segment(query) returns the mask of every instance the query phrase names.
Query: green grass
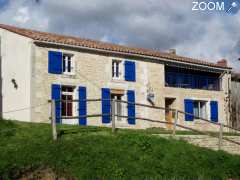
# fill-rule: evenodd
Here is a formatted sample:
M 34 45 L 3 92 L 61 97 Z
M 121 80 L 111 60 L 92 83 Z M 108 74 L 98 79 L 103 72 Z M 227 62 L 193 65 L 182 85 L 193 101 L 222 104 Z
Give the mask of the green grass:
M 27 169 L 36 169 L 40 167 L 52 168 L 58 174 L 66 174 L 77 179 L 205 179 L 240 179 L 240 157 L 228 154 L 221 151 L 217 152 L 191 145 L 183 141 L 179 141 L 171 139 L 169 140 L 154 136 L 146 131 L 119 130 L 116 134 L 112 134 L 110 129 L 105 128 L 91 127 L 65 126 L 58 127 L 61 136 L 57 142 L 52 142 L 50 125 L 13 122 L 7 121 L 0 121 L 0 179 L 15 179 L 18 172 Z

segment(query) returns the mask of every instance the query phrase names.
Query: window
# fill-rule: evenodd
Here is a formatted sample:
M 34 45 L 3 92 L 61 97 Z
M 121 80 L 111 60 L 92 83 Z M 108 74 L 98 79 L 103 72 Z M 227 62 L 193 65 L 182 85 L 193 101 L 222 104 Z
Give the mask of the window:
M 194 111 L 192 112 L 194 112 L 194 116 L 196 117 L 203 118 L 207 119 L 206 106 L 207 102 L 206 104 L 206 101 L 194 101 L 193 103 L 194 107 Z
M 63 54 L 63 73 L 66 74 L 73 75 L 74 73 L 74 66 L 73 55 L 67 54 Z
M 61 115 L 65 117 L 69 117 L 73 116 L 73 102 L 70 100 L 73 100 L 74 88 L 75 87 L 67 86 L 62 86 L 61 99 L 63 100 L 62 102 Z M 69 99 L 69 103 L 68 101 Z
M 120 115 L 116 117 L 117 121 L 121 121 L 123 119 L 120 117 L 118 117 L 123 115 L 123 111 L 122 102 L 116 102 L 115 105 L 115 113 L 118 115 Z M 118 94 L 111 94 L 111 99 L 120 100 L 122 100 L 122 96 L 124 95 Z
M 187 88 L 196 89 L 200 89 L 211 90 L 220 91 L 221 89 L 219 74 L 207 72 L 203 72 L 195 70 L 182 69 L 180 68 L 166 67 L 165 70 L 165 86 L 170 87 Z
M 122 76 L 122 71 L 121 73 L 122 67 L 122 62 L 118 60 L 113 60 L 112 63 L 112 78 L 116 79 L 120 79 Z

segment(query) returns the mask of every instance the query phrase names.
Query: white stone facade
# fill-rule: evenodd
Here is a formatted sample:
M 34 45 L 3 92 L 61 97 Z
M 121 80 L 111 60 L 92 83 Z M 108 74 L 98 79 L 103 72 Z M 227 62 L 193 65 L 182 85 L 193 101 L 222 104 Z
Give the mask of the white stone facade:
M 135 57 L 128 57 L 121 55 L 105 53 L 100 53 L 96 51 L 87 51 L 80 48 L 59 46 L 54 47 L 50 45 L 36 45 L 32 40 L 16 34 L 0 29 L 1 44 L 2 50 L 2 67 L 3 89 L 3 112 L 21 108 L 34 106 L 47 103 L 51 96 L 51 85 L 54 84 L 68 85 L 76 87 L 83 86 L 87 87 L 87 98 L 101 98 L 101 88 L 119 89 L 124 91 L 126 95 L 127 90 L 135 90 L 136 102 L 151 105 L 147 98 L 147 93 L 150 89 L 154 94 L 154 102 L 156 106 L 165 107 L 165 98 L 175 98 L 174 108 L 184 111 L 184 100 L 189 98 L 199 100 L 213 101 L 218 101 L 219 121 L 227 124 L 229 113 L 227 97 L 229 88 L 228 83 L 230 75 L 226 73 L 222 73 L 222 84 L 223 90 L 217 91 L 165 87 L 164 61 L 159 61 Z M 72 54 L 75 62 L 75 75 L 52 74 L 48 73 L 48 51 L 51 50 Z M 50 104 L 13 113 L 3 114 L 3 118 L 35 122 L 44 122 L 48 120 L 50 115 Z M 128 59 L 136 63 L 136 82 L 128 82 L 123 79 L 117 80 L 112 78 L 112 59 L 117 59 L 121 61 Z M 161 110 L 153 110 L 148 108 L 136 107 L 136 116 L 165 121 L 165 111 Z M 179 123 L 191 127 L 204 130 L 216 130 L 216 126 L 197 120 L 190 122 L 186 122 L 183 115 L 179 115 Z M 128 125 L 127 120 L 117 124 L 118 127 L 133 128 L 167 127 L 166 125 L 157 123 L 152 123 L 140 120 L 136 120 L 136 125 Z M 89 102 L 87 108 L 87 114 L 101 114 L 101 102 Z M 87 125 L 103 126 L 101 117 L 97 118 L 87 118 Z M 15 89 L 11 81 L 14 77 L 20 88 Z M 207 114 L 208 120 L 210 117 L 210 113 L 208 107 Z M 77 115 L 77 104 L 75 107 L 75 115 Z M 127 116 L 126 106 L 123 114 Z M 78 120 L 71 122 L 77 124 Z M 123 100 L 127 100 L 125 95 Z

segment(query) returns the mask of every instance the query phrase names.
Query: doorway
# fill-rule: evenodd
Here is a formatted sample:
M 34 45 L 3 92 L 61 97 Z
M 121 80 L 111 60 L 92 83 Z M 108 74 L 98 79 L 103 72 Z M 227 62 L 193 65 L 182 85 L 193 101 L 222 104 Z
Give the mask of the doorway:
M 170 123 L 173 123 L 174 121 L 174 112 L 171 110 L 169 109 L 173 109 L 175 106 L 175 100 L 177 99 L 173 98 L 165 98 L 165 109 L 166 107 L 165 112 L 165 120 Z M 166 126 L 168 130 L 172 130 L 173 126 L 172 124 L 166 124 Z

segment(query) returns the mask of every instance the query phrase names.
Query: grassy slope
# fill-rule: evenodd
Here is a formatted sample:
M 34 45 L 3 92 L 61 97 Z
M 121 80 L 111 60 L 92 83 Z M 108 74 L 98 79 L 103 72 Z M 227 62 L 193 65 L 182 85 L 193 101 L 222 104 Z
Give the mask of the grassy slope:
M 155 178 L 160 179 L 163 177 L 167 179 L 171 178 L 184 179 L 223 179 L 231 177 L 235 179 L 240 179 L 240 157 L 227 154 L 223 152 L 216 152 L 191 145 L 181 141 L 167 140 L 139 131 L 121 130 L 115 135 L 111 134 L 110 130 L 105 128 L 61 126 L 60 129 L 65 129 L 59 141 L 54 144 L 51 139 L 51 130 L 49 125 L 5 122 L 0 122 L 0 178 L 6 179 L 11 177 L 13 172 L 28 167 L 36 168 L 42 166 L 50 167 L 59 172 L 65 171 L 79 179 L 151 179 Z

